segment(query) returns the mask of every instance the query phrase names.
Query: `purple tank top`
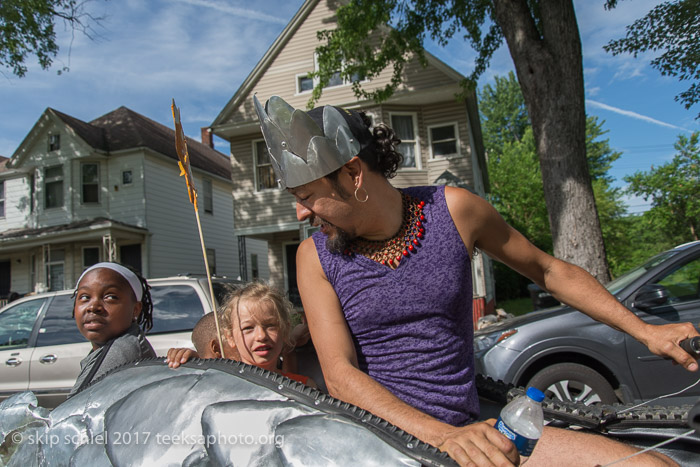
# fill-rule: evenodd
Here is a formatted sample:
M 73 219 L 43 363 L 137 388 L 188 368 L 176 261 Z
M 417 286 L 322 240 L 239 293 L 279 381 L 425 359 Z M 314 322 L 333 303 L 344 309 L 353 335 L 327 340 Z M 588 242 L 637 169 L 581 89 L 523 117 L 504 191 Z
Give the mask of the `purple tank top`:
M 360 368 L 406 403 L 444 422 L 457 426 L 468 424 L 478 417 L 479 407 L 474 380 L 472 303 L 472 278 L 470 257 L 448 210 L 443 186 L 404 188 L 405 193 L 425 202 L 425 236 L 416 252 L 402 259 L 398 268 L 393 270 L 360 255 L 350 256 L 330 253 L 325 246 L 326 236 L 320 232 L 313 233 L 313 237 L 323 270 L 338 296 L 354 342 Z

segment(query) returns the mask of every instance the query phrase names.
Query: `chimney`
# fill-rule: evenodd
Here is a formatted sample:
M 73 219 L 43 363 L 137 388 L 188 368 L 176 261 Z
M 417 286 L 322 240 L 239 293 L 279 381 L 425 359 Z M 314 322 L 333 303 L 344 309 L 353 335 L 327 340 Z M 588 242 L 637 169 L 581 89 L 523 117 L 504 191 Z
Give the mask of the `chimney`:
M 202 127 L 201 130 L 201 142 L 205 145 L 211 148 L 214 148 L 213 139 L 213 135 L 210 127 Z

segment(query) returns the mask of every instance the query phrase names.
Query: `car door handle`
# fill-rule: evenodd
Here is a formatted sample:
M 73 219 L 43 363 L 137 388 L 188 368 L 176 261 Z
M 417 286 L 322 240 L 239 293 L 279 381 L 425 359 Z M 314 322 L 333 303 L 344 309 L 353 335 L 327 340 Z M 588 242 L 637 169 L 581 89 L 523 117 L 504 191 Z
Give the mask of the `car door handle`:
M 49 355 L 42 356 L 39 361 L 44 364 L 51 364 L 56 362 L 57 360 L 57 356 L 53 354 L 47 354 Z
M 17 366 L 21 364 L 22 362 L 21 358 L 13 357 L 12 357 L 5 361 L 6 366 L 16 367 Z

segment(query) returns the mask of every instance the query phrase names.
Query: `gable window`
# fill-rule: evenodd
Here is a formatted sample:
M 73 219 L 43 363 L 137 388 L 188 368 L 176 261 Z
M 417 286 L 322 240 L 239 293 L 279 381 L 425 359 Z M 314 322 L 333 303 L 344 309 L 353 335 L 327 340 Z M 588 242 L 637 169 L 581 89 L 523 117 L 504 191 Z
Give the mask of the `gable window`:
M 203 199 L 204 211 L 207 213 L 213 213 L 213 200 L 212 181 L 208 179 L 203 179 Z
M 327 87 L 339 86 L 344 84 L 344 82 L 341 76 L 339 71 L 336 71 L 330 78 Z
M 264 141 L 258 141 L 254 143 L 255 145 L 254 155 L 255 161 L 255 182 L 256 190 L 259 191 L 276 188 L 278 186 L 273 168 L 271 162 L 267 147 Z
M 33 173 L 29 178 L 30 201 L 29 205 L 30 213 L 33 213 L 35 208 L 35 176 Z
M 312 78 L 306 75 L 297 76 L 297 93 L 301 93 L 310 91 L 314 88 L 314 83 Z
M 401 142 L 396 149 L 403 155 L 404 159 L 401 168 L 418 168 L 418 158 L 419 152 L 418 148 L 417 133 L 414 114 L 391 114 L 391 126 Z
M 44 184 L 45 208 L 51 208 L 62 207 L 64 204 L 63 181 L 63 166 L 59 165 L 57 166 L 49 167 L 44 170 Z
M 99 203 L 99 167 L 97 163 L 83 163 L 81 166 L 82 188 L 82 204 L 95 203 Z
M 60 134 L 49 134 L 48 137 L 48 143 L 49 151 L 55 151 L 60 149 Z
M 0 218 L 4 218 L 5 216 L 5 184 L 4 180 L 0 180 Z
M 122 172 L 122 184 L 125 185 L 132 184 L 133 180 L 133 174 L 131 170 L 126 170 Z
M 429 133 L 431 153 L 431 157 L 458 155 L 459 153 L 459 149 L 457 131 L 457 123 L 447 125 L 435 126 L 429 128 Z

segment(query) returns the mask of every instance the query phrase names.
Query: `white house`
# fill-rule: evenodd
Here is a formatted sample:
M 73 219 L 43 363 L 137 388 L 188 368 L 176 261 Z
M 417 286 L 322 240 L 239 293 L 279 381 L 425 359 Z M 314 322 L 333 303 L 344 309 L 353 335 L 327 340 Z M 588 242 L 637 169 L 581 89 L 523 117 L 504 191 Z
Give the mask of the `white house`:
M 254 93 L 263 102 L 273 95 L 279 95 L 296 108 L 305 108 L 315 82 L 309 75 L 316 67 L 315 49 L 318 45 L 317 30 L 334 28 L 336 1 L 307 0 L 248 76 L 211 125 L 213 133 L 230 142 L 234 187 L 236 235 L 268 241 L 270 280 L 294 297 L 296 290 L 295 254 L 299 243 L 310 234 L 308 222 L 302 224 L 296 220 L 294 198 L 288 193 L 278 190 L 252 101 Z M 454 96 L 462 90 L 460 84 L 463 76 L 426 51 L 427 68 L 423 68 L 416 59 L 407 64 L 401 87 L 391 99 L 381 104 L 366 100 L 360 100 L 353 94 L 350 83 L 335 78 L 324 91 L 319 105 L 329 104 L 366 111 L 374 122 L 383 122 L 394 128 L 403 142 L 399 148 L 405 157 L 404 164 L 391 183 L 398 187 L 421 185 L 458 185 L 484 196 L 489 188 L 476 96 L 473 92 L 464 100 L 457 100 Z M 494 306 L 494 291 L 490 259 L 478 254 L 473 263 L 475 317 Z M 391 79 L 391 70 L 387 69 L 375 81 L 363 83 L 366 89 L 383 88 Z
M 0 298 L 11 291 L 19 293 L 70 288 L 85 267 L 101 260 L 116 260 L 139 269 L 147 277 L 159 277 L 180 274 L 204 274 L 205 270 L 193 207 L 188 198 L 184 178 L 180 177 L 174 143 L 174 131 L 125 107 L 121 107 L 90 122 L 85 122 L 50 108 L 46 109 L 10 159 L 0 164 Z M 200 214 L 210 268 L 216 275 L 245 276 L 246 270 L 240 270 L 239 249 L 234 233 L 231 168 L 229 158 L 200 142 L 188 140 L 192 170 L 199 198 Z M 266 254 L 265 242 L 248 242 L 248 250 Z M 264 278 L 267 270 L 256 272 Z

